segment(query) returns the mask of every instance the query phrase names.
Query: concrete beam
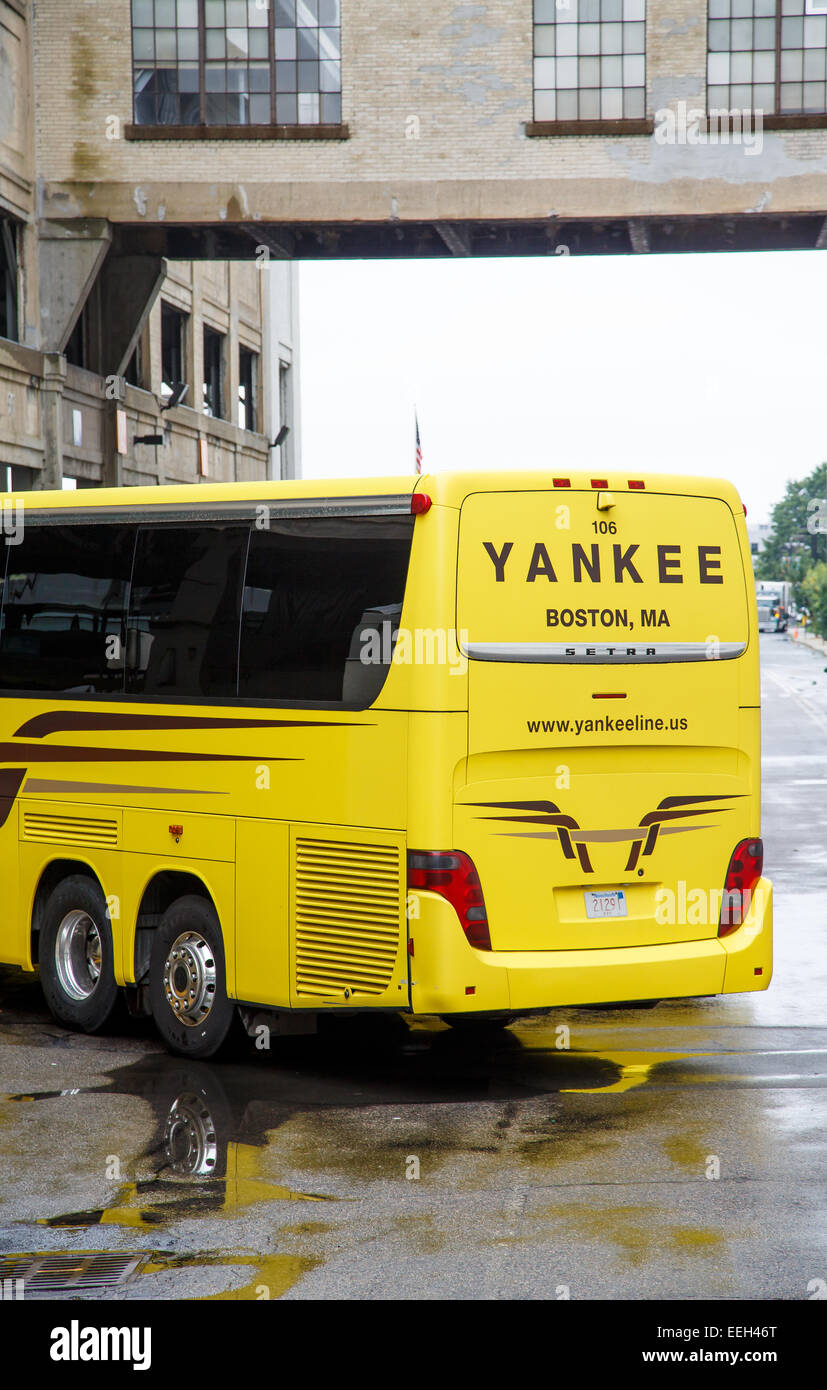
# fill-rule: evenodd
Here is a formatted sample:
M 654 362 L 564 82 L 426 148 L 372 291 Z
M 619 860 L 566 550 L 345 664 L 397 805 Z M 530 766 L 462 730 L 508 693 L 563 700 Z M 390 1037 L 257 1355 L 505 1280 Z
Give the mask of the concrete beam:
M 110 223 L 102 219 L 74 219 L 66 221 L 44 221 L 38 229 L 39 292 L 40 296 L 40 348 L 47 353 L 60 353 L 64 351 L 109 248 L 112 238 Z
M 102 376 L 120 375 L 125 371 L 167 272 L 167 263 L 161 256 L 122 254 L 113 248 L 104 262 L 94 289 L 96 313 L 90 317 L 90 332 L 87 347 L 89 368 Z
M 453 256 L 464 257 L 469 257 L 473 254 L 470 236 L 467 230 L 447 222 L 434 222 L 434 227 L 440 237 Z
M 269 239 L 274 258 L 303 260 L 428 258 L 441 254 L 445 242 L 438 238 L 434 220 L 392 221 L 386 217 L 379 222 L 359 221 L 354 217 L 346 223 L 228 223 L 209 228 L 191 219 L 185 223 L 119 224 L 116 230 L 118 253 L 163 256 L 171 260 L 256 260 L 256 247 Z M 573 219 L 559 214 L 554 220 L 556 240 L 569 246 L 571 255 L 629 254 L 631 246 L 630 220 L 644 228 L 650 253 L 792 250 L 813 249 L 824 224 L 824 208 L 819 212 L 780 215 L 765 212 L 725 218 L 717 215 L 669 216 L 650 215 L 636 219 L 618 215 Z M 452 221 L 440 219 L 440 226 L 468 236 L 467 249 L 477 256 L 548 256 L 550 219 L 547 211 L 541 220 L 524 218 L 492 221 L 478 217 Z
M 254 226 L 245 226 L 243 231 L 259 246 L 264 246 L 277 260 L 290 260 L 294 258 L 296 246 L 295 240 L 291 233 L 282 229 L 265 229 Z

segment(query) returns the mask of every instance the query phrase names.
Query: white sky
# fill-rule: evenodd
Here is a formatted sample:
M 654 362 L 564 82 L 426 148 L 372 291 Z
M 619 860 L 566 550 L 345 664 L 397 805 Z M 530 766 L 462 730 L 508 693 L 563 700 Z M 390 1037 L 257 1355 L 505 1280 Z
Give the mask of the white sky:
M 807 474 L 827 456 L 827 255 L 811 252 L 702 255 L 661 255 L 379 262 L 302 262 L 300 272 L 303 472 L 309 477 L 408 474 L 414 467 L 414 402 L 418 407 L 425 472 L 464 468 L 631 469 L 726 476 L 737 485 L 751 521 L 766 521 L 787 480 Z

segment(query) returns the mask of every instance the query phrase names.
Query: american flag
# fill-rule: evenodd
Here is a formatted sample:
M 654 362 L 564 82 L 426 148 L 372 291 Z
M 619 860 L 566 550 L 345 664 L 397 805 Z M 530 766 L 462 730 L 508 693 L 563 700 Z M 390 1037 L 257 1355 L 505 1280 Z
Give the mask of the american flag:
M 415 411 L 415 470 L 418 475 L 422 473 L 422 451 L 420 433 L 418 421 L 418 416 Z

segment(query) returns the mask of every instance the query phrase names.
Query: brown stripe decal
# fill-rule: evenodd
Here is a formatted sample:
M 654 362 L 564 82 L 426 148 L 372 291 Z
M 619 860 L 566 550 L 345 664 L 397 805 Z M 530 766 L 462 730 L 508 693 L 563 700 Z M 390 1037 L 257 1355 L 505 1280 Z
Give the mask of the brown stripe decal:
M 740 799 L 746 794 L 734 793 L 727 794 L 701 796 L 697 795 L 685 797 L 672 796 L 664 798 L 659 804 L 659 809 L 667 809 L 684 805 L 691 805 L 706 802 L 723 800 Z
M 0 828 L 4 825 L 11 811 L 21 785 L 25 776 L 25 769 L 0 769 Z
M 694 795 L 685 797 L 672 796 L 662 799 L 658 806 L 657 810 L 644 815 L 639 823 L 641 831 L 646 830 L 645 841 L 642 836 L 633 842 L 625 868 L 628 873 L 636 868 L 642 851 L 643 856 L 651 856 L 655 849 L 659 833 L 663 827 L 663 822 L 675 819 L 716 814 L 731 810 L 732 808 L 720 808 L 706 805 L 705 809 L 696 810 L 684 809 L 667 809 L 693 806 L 714 801 L 740 799 L 744 794 L 733 793 L 727 794 Z
M 175 730 L 289 728 L 324 728 L 355 727 L 350 724 L 332 723 L 328 721 L 255 719 L 247 719 L 154 715 L 136 715 L 125 713 L 68 712 L 44 713 L 36 716 L 19 727 L 14 736 L 41 738 L 57 732 L 148 731 Z
M 182 788 L 106 783 L 80 782 L 33 778 L 29 777 L 25 785 L 25 793 L 30 794 L 44 794 L 49 793 L 64 794 L 129 794 L 227 796 L 228 792 L 195 788 Z
M 633 830 L 583 830 L 572 817 L 565 814 L 551 801 L 530 801 L 467 803 L 481 808 L 531 812 L 536 814 L 478 817 L 488 820 L 558 827 L 558 836 L 564 856 L 572 860 L 576 853 L 584 872 L 593 872 L 585 844 L 632 841 L 625 871 L 630 872 L 636 868 L 641 855 L 648 857 L 653 854 L 660 833 L 684 833 L 696 827 L 666 827 L 664 822 L 720 814 L 733 808 L 710 806 L 710 802 L 738 799 L 745 794 L 729 793 L 707 795 L 671 796 L 663 799 L 656 810 L 645 814 Z M 514 832 L 498 832 L 503 835 L 524 838 L 553 838 L 553 834 L 527 834 L 520 836 Z
M 133 762 L 212 762 L 217 761 L 236 762 L 247 761 L 254 762 L 303 761 L 303 759 L 276 757 L 262 753 L 251 755 L 201 753 L 175 751 L 93 748 L 80 746 L 0 743 L 0 762 L 108 762 L 112 763 Z
M 373 727 L 359 723 L 319 720 L 224 718 L 65 711 L 39 714 L 21 725 L 14 736 L 41 739 L 58 732 L 133 732 L 278 729 L 283 728 L 314 728 Z M 112 749 L 26 743 L 0 743 L 0 762 L 31 763 L 240 762 L 283 762 L 304 760 L 260 753 L 249 755 L 130 749 Z M 73 791 L 97 794 L 118 792 L 144 794 L 203 795 L 224 793 L 169 788 L 53 782 L 31 779 L 28 785 L 31 791 Z M 0 768 L 0 827 L 7 819 L 28 769 Z
M 639 828 L 614 831 L 593 831 L 573 832 L 571 838 L 573 843 L 626 843 L 639 837 Z M 556 831 L 548 832 L 499 832 L 502 837 L 512 838 L 557 839 L 558 835 Z M 660 835 L 673 835 L 690 833 L 696 830 L 713 829 L 712 825 L 662 827 Z M 27 791 L 31 784 L 27 782 Z

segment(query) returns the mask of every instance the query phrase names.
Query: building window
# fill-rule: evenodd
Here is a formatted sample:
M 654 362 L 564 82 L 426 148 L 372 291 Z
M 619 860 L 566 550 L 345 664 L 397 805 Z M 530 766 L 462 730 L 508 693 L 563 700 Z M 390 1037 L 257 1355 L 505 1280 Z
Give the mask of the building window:
M 87 343 L 87 321 L 86 306 L 84 306 L 67 341 L 64 351 L 64 355 L 69 364 L 80 368 L 86 368 L 87 355 L 86 351 Z
M 210 328 L 205 325 L 203 341 L 204 370 L 203 389 L 203 405 L 204 413 L 215 418 L 223 418 L 224 335 Z
M 239 350 L 238 420 L 239 427 L 246 430 L 257 431 L 257 425 L 258 354 L 242 346 Z
M 187 315 L 162 300 L 161 315 L 162 357 L 162 382 L 161 393 L 164 398 L 171 396 L 175 385 L 186 381 L 186 347 Z
M 18 340 L 18 264 L 16 224 L 5 218 L 0 218 L 0 338 Z
M 341 123 L 340 0 L 209 0 L 132 0 L 134 113 L 136 125 L 209 126 L 337 124 Z
M 144 357 L 143 343 L 139 340 L 124 370 L 123 375 L 126 384 L 141 389 L 144 385 L 144 371 L 143 367 Z
M 645 0 L 570 0 L 570 7 L 557 9 L 557 0 L 534 0 L 534 116 L 536 122 L 641 120 L 646 115 L 645 54 Z
M 708 47 L 708 110 L 713 111 L 759 111 L 766 115 L 827 114 L 827 4 L 822 0 L 709 0 Z
M 0 491 L 8 493 L 9 492 L 28 491 L 33 489 L 36 476 L 35 470 L 24 466 L 0 464 Z

